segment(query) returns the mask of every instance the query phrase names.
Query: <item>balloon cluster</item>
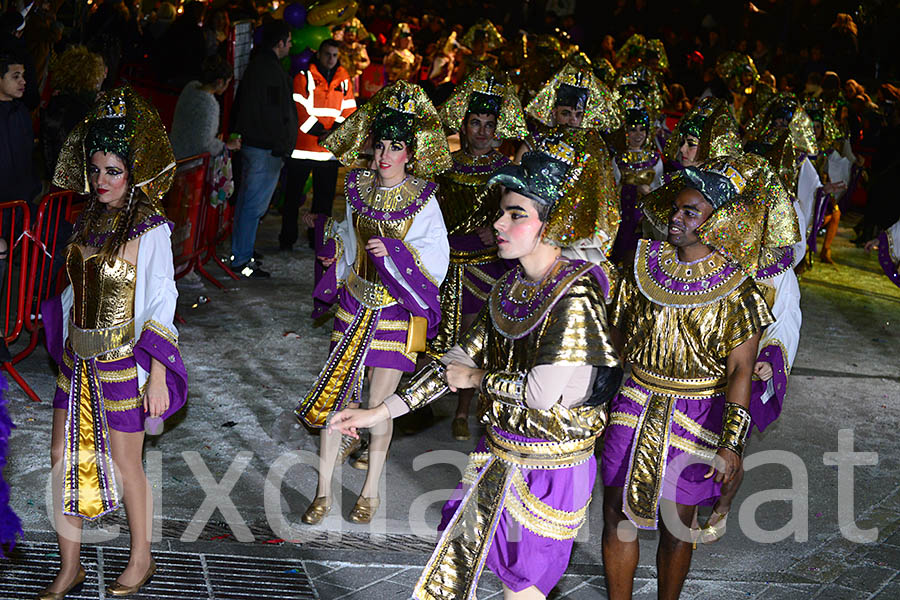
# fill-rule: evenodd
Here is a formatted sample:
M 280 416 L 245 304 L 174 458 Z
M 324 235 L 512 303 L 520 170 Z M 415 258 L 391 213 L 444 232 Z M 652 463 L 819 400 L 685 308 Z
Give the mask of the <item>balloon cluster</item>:
M 291 75 L 295 76 L 298 72 L 308 69 L 322 42 L 332 38 L 331 26 L 350 20 L 356 13 L 358 6 L 356 0 L 332 0 L 317 4 L 312 8 L 308 10 L 304 4 L 297 2 L 286 5 L 283 10 L 283 20 L 292 27 L 290 57 L 284 61 Z

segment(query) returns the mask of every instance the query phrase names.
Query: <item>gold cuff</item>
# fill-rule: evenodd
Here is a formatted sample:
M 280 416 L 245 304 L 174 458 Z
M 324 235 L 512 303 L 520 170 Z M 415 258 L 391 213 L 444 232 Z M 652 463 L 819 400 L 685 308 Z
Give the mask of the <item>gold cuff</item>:
M 524 403 L 525 399 L 526 379 L 527 376 L 525 372 L 492 371 L 485 374 L 482 380 L 481 387 L 481 391 L 490 397 L 506 401 L 511 401 Z
M 743 457 L 745 443 L 751 427 L 751 416 L 748 410 L 741 405 L 731 402 L 726 402 L 722 430 L 718 447 L 728 449 Z
M 432 361 L 413 376 L 410 381 L 396 393 L 408 407 L 412 411 L 430 403 L 450 390 L 446 382 L 445 368 L 443 364 L 437 361 Z

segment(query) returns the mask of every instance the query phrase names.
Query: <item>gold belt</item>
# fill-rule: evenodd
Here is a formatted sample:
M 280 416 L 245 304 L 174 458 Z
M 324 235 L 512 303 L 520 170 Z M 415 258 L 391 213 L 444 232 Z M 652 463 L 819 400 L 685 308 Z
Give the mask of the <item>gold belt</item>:
M 487 435 L 487 440 L 492 452 L 503 461 L 523 467 L 533 469 L 558 469 L 570 467 L 585 462 L 593 455 L 596 438 L 579 439 L 562 442 L 541 441 L 537 442 L 522 442 L 510 440 L 494 432 L 493 428 L 488 428 Z
M 727 380 L 722 378 L 683 379 L 663 376 L 646 371 L 636 366 L 632 366 L 631 377 L 636 383 L 652 392 L 662 395 L 693 399 L 699 399 L 710 398 L 724 394 L 727 387 Z
M 97 329 L 80 329 L 70 319 L 69 324 L 68 338 L 73 352 L 79 357 L 83 359 L 95 358 L 121 348 L 126 347 L 130 349 L 134 341 L 134 320 L 133 319 L 114 326 Z
M 358 276 L 351 268 L 346 279 L 346 286 L 351 295 L 358 301 L 365 306 L 372 309 L 377 309 L 396 304 L 397 300 L 390 294 L 385 286 L 379 282 L 371 282 Z

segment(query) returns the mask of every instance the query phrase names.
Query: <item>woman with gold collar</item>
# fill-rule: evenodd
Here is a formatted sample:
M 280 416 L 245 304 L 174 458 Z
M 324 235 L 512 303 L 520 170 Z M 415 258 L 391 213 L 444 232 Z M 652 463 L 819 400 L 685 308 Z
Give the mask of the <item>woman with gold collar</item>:
M 305 425 L 321 429 L 319 479 L 315 498 L 303 516 L 305 524 L 321 523 L 332 507 L 332 473 L 337 459 L 344 460 L 360 447 L 358 442 L 324 428 L 332 412 L 360 402 L 366 366 L 371 368 L 368 404 L 377 408 L 396 388 L 403 372 L 414 370 L 417 353 L 425 350 L 426 336 L 435 336 L 441 316 L 439 287 L 448 269 L 449 251 L 447 232 L 436 197 L 437 185 L 423 178 L 450 168 L 450 152 L 436 111 L 420 87 L 401 80 L 379 91 L 325 140 L 322 144 L 345 164 L 352 164 L 369 144 L 374 149 L 373 169 L 351 169 L 345 182 L 346 217 L 343 222 L 317 217 L 317 256 L 327 270 L 314 291 L 315 299 L 330 304 L 339 303 L 334 322 L 331 352 L 316 382 L 294 412 Z M 368 454 L 352 465 L 369 471 L 350 519 L 358 523 L 370 523 L 379 505 L 378 486 L 392 435 L 390 423 L 372 431 Z
M 172 183 L 175 164 L 172 148 L 154 107 L 128 87 L 101 94 L 97 105 L 69 136 L 61 152 L 53 180 L 57 186 L 90 196 L 67 249 L 66 266 L 71 284 L 60 297 L 46 302 L 42 309 L 49 352 L 59 365 L 58 387 L 55 393 L 51 454 L 54 476 L 54 503 L 61 567 L 53 583 L 37 597 L 46 600 L 62 598 L 86 579 L 80 561 L 81 519 L 94 520 L 118 508 L 116 477 L 120 478 L 131 537 L 130 559 L 124 572 L 106 589 L 108 597 L 135 594 L 155 572 L 149 529 L 152 501 L 142 465 L 143 432 L 159 433 L 163 420 L 184 406 L 187 393 L 186 372 L 177 346 L 177 332 L 173 324 L 177 296 L 170 239 L 171 225 L 158 204 Z
M 362 427 L 372 427 L 431 402 L 452 390 L 478 388 L 486 404 L 487 435 L 476 446 L 456 493 L 444 507 L 439 543 L 414 589 L 415 599 L 473 599 L 484 565 L 500 577 L 506 598 L 545 598 L 566 570 L 576 534 L 585 521 L 596 474 L 594 443 L 605 427 L 606 413 L 601 406 L 618 386 L 619 362 L 608 336 L 605 307 L 610 284 L 602 270 L 592 263 L 561 256 L 578 199 L 589 193 L 597 166 L 558 136 L 549 136 L 537 150 L 524 154 L 521 165 L 504 166 L 491 180 L 505 187 L 499 218 L 495 221 L 500 256 L 520 263 L 496 283 L 476 323 L 447 354 L 418 372 L 407 386 L 373 410 L 344 410 L 333 418 L 331 427 L 355 436 Z M 588 216 L 600 227 L 606 216 L 597 211 Z

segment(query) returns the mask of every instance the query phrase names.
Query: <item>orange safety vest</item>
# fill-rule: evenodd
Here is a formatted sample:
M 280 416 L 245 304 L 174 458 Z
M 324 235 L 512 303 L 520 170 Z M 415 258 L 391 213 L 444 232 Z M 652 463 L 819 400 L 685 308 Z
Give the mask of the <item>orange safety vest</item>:
M 327 149 L 319 146 L 317 136 L 307 133 L 319 121 L 326 130 L 331 130 L 334 126 L 343 122 L 357 108 L 348 71 L 339 65 L 329 84 L 320 73 L 316 65 L 312 64 L 308 70 L 302 71 L 295 76 L 293 83 L 294 90 L 293 97 L 296 107 L 299 125 L 295 148 L 290 158 L 323 161 L 335 159 Z

